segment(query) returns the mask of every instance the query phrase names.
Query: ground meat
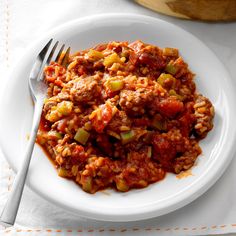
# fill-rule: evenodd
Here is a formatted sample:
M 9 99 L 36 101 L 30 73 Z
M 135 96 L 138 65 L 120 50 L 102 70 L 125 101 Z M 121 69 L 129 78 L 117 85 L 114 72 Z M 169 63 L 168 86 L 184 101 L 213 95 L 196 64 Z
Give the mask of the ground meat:
M 44 107 L 43 108 L 43 112 L 46 114 L 49 110 L 50 112 L 50 109 L 54 106 L 56 106 L 58 102 L 55 100 L 57 99 L 53 100 L 55 99 L 51 99 L 47 101 L 46 100 Z
M 175 159 L 173 165 L 173 171 L 178 174 L 179 173 L 184 170 L 188 170 L 189 169 L 194 165 L 195 161 L 196 160 L 198 155 L 201 154 L 201 149 L 198 144 L 195 140 L 190 140 L 189 143 L 188 148 L 187 146 L 185 153 L 184 151 L 183 155 Z
M 69 139 L 67 137 L 69 136 L 66 136 L 66 140 L 68 140 L 60 143 L 54 148 L 55 155 L 56 155 L 55 159 L 58 165 L 62 165 L 66 167 L 66 166 L 71 164 L 74 165 L 79 165 L 87 160 L 88 156 L 85 152 L 83 147 L 74 142 L 70 144 L 71 143 L 68 143 Z
M 129 45 L 129 47 L 133 49 L 136 54 L 137 59 L 134 64 L 139 63 L 154 68 L 157 70 L 162 69 L 165 67 L 166 63 L 165 59 L 163 56 L 162 50 L 161 50 L 157 47 L 150 45 L 146 45 L 140 41 L 135 41 L 135 42 Z
M 188 68 L 188 64 L 184 62 L 183 58 L 181 57 L 178 58 L 170 64 L 172 64 L 176 67 L 177 71 L 175 74 L 175 78 L 182 78 L 180 77 L 188 78 L 185 76 L 190 75 L 192 78 L 192 73 L 190 72 Z
M 136 140 L 138 141 L 134 141 L 129 143 L 124 146 L 124 150 L 125 149 L 127 153 L 129 153 L 133 151 L 138 151 L 142 149 L 143 147 L 147 147 L 146 146 L 142 140 Z
M 194 163 L 198 155 L 201 154 L 201 149 L 196 141 L 183 136 L 179 130 L 172 130 L 167 133 L 163 134 L 154 135 L 153 142 L 154 149 L 154 153 L 153 158 L 159 161 L 166 170 L 176 173 L 179 173 L 180 171 L 189 169 Z
M 153 158 L 159 161 L 166 170 L 174 172 L 173 166 L 174 160 L 176 156 L 180 156 L 182 154 L 188 149 L 189 145 L 189 140 L 185 137 L 183 137 L 180 131 L 181 130 L 177 130 L 173 129 L 166 133 L 158 134 L 153 136 L 153 143 L 154 151 Z
M 86 165 L 84 170 L 78 172 L 76 178 L 76 182 L 80 184 L 85 192 L 93 193 L 100 189 L 107 187 L 113 183 L 111 182 L 113 182 L 111 177 L 114 172 L 113 173 L 113 168 L 110 167 L 115 165 L 112 162 L 109 158 L 99 157 L 92 157 L 88 159 L 88 164 Z
M 79 119 L 79 117 L 75 115 L 73 115 L 63 118 L 56 122 L 52 125 L 52 129 L 59 131 L 60 133 L 69 134 L 72 138 L 76 131 L 80 126 Z
M 82 77 L 73 83 L 73 85 L 70 91 L 70 95 L 71 95 L 73 101 L 78 102 L 83 104 L 93 101 L 97 99 L 101 96 L 101 89 L 94 77 L 91 76 L 83 78 L 84 77 Z
M 120 100 L 119 104 L 124 111 L 131 116 L 135 116 L 144 114 L 147 107 L 146 107 L 149 102 L 151 102 L 154 95 L 153 96 L 153 91 L 148 89 L 142 88 L 140 88 L 135 91 L 129 90 L 123 90 L 120 94 Z
M 131 126 L 131 121 L 129 117 L 128 117 L 124 111 L 122 111 L 118 110 L 113 117 L 107 126 L 107 130 L 119 133 L 123 131 L 128 129 L 129 130 Z
M 194 114 L 196 118 L 196 122 L 194 128 L 196 133 L 198 137 L 203 138 L 207 135 L 207 134 L 213 127 L 214 108 L 211 102 L 205 97 L 201 95 L 197 95 L 195 102 L 194 108 L 195 112 Z
M 165 174 L 165 173 L 159 164 L 158 164 L 149 158 L 146 153 L 142 152 L 134 152 L 136 151 L 129 153 L 128 159 L 129 165 L 125 166 L 120 174 L 116 176 L 115 180 L 118 190 L 123 191 L 127 191 L 131 188 L 142 188 L 147 186 L 149 181 L 150 182 L 155 182 L 164 178 Z

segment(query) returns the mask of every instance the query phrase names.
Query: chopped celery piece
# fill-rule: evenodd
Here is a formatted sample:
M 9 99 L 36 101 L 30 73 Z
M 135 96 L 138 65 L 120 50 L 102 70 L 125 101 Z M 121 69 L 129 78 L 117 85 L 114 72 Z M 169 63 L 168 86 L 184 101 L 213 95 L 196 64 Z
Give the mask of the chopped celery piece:
M 71 171 L 74 176 L 76 176 L 78 172 L 78 165 L 74 165 L 73 164 L 72 169 Z
M 69 174 L 68 170 L 67 170 L 62 167 L 60 167 L 58 171 L 58 175 L 61 177 L 68 177 L 69 175 Z
M 114 92 L 114 91 L 118 91 L 122 89 L 124 86 L 124 81 L 120 80 L 112 80 L 114 81 L 109 81 L 108 86 L 110 89 L 110 90 Z
M 87 53 L 89 57 L 96 59 L 100 59 L 104 57 L 104 56 L 102 52 L 91 49 L 90 49 L 88 53 Z
M 119 178 L 116 182 L 116 186 L 119 191 L 125 192 L 129 190 L 129 187 L 125 181 L 126 180 L 120 179 Z
M 53 108 L 52 108 L 50 113 L 48 114 L 46 114 L 45 118 L 51 122 L 55 122 L 59 120 L 60 118 L 60 112 L 59 114 L 57 110 L 53 110 Z
M 180 94 L 177 94 L 175 90 L 171 89 L 169 92 L 170 97 L 171 96 L 174 96 L 181 101 L 183 100 L 183 96 L 179 95 Z
M 119 56 L 115 53 L 114 53 L 110 55 L 106 57 L 105 56 L 104 63 L 103 61 L 104 66 L 109 67 L 114 63 L 120 63 L 122 62 Z
M 89 131 L 90 130 L 92 129 L 92 125 L 90 121 L 89 121 L 85 123 L 84 126 L 85 130 Z
M 74 137 L 75 140 L 80 143 L 84 145 L 85 145 L 90 135 L 89 132 L 88 132 L 82 128 L 79 128 Z
M 172 96 L 177 96 L 177 94 L 175 90 L 172 89 L 169 91 L 169 95 Z
M 135 136 L 135 132 L 132 130 L 127 132 L 123 132 L 119 135 L 121 135 L 122 144 L 125 144 L 130 142 L 134 140 Z
M 63 102 L 58 103 L 57 107 L 57 111 L 59 112 L 63 115 L 68 115 L 72 112 L 73 104 L 72 102 L 68 101 L 61 101 Z
M 163 55 L 166 56 L 173 56 L 177 57 L 179 53 L 178 50 L 179 49 L 173 48 L 164 48 L 163 51 Z
M 90 177 L 85 177 L 87 178 L 83 181 L 82 186 L 83 190 L 87 192 L 91 192 L 92 188 L 92 178 Z
M 177 69 L 172 63 L 168 63 L 165 69 L 165 71 L 173 75 L 175 75 L 177 71 Z
M 147 155 L 150 159 L 152 155 L 152 147 L 150 146 L 148 146 L 148 147 Z
M 171 74 L 162 73 L 158 78 L 157 81 L 161 86 L 164 86 L 165 85 L 165 81 L 170 80 L 172 81 L 172 86 L 175 84 L 176 80 Z
M 55 139 L 62 139 L 62 134 L 56 131 L 51 130 L 48 132 L 48 136 Z

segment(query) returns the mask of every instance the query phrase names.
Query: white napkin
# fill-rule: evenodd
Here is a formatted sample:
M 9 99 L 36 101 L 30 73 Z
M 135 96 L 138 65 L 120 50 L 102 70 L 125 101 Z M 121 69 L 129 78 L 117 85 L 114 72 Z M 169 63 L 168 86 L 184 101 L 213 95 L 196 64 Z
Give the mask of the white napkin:
M 150 220 L 128 223 L 117 223 L 99 222 L 80 218 L 65 211 L 45 201 L 32 192 L 27 187 L 25 189 L 17 218 L 17 226 L 6 229 L 0 227 L 0 235 L 28 235 L 32 236 L 85 235 L 96 235 L 100 236 L 113 235 L 190 235 L 223 234 L 236 232 L 236 171 L 236 160 L 234 160 L 221 178 L 209 191 L 192 203 L 181 209 L 167 215 Z M 186 21 L 181 20 L 158 14 L 137 5 L 132 0 L 49 0 L 39 0 L 35 1 L 25 0 L 0 0 L 0 79 L 3 84 L 7 79 L 7 73 L 12 66 L 20 57 L 26 47 L 33 41 L 39 37 L 46 31 L 67 21 L 80 17 L 96 14 L 115 12 L 129 12 L 149 15 L 166 20 L 180 26 L 198 37 L 212 49 L 226 66 L 233 77 L 236 77 L 236 23 L 214 24 Z M 0 212 L 3 207 L 14 178 L 14 175 L 0 152 Z

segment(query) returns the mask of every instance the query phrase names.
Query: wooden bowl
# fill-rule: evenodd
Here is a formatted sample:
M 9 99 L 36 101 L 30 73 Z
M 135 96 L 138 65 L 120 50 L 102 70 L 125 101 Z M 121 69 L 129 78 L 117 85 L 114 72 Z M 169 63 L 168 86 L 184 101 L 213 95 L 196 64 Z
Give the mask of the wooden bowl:
M 164 14 L 181 18 L 193 20 L 214 21 L 232 21 L 236 20 L 236 0 L 134 0 L 138 3 L 144 6 L 153 10 Z

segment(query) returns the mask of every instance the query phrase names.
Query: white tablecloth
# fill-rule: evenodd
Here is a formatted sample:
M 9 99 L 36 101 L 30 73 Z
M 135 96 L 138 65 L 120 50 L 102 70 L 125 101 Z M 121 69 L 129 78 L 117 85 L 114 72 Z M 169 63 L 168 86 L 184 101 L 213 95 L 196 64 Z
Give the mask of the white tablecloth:
M 26 188 L 24 192 L 17 219 L 16 226 L 6 229 L 0 226 L 0 235 L 58 236 L 61 235 L 97 235 L 101 236 L 112 235 L 188 235 L 224 234 L 236 232 L 236 171 L 236 161 L 235 159 L 220 180 L 206 193 L 194 202 L 183 208 L 167 215 L 157 218 L 140 222 L 126 223 L 116 223 L 98 222 L 84 219 L 73 215 L 45 201 Z M 190 32 L 202 40 L 206 45 L 212 49 L 225 65 L 236 82 L 236 23 L 208 23 L 194 22 L 181 20 L 158 14 L 137 5 L 131 0 L 41 0 L 34 1 L 26 0 L 0 0 L 0 80 L 2 84 L 8 79 L 7 74 L 9 70 L 15 62 L 21 55 L 30 42 L 35 40 L 46 31 L 60 24 L 73 19 L 94 14 L 100 14 L 114 12 L 129 12 L 150 15 L 173 23 L 181 27 Z M 0 211 L 4 205 L 11 187 L 14 177 L 13 172 L 0 154 Z

